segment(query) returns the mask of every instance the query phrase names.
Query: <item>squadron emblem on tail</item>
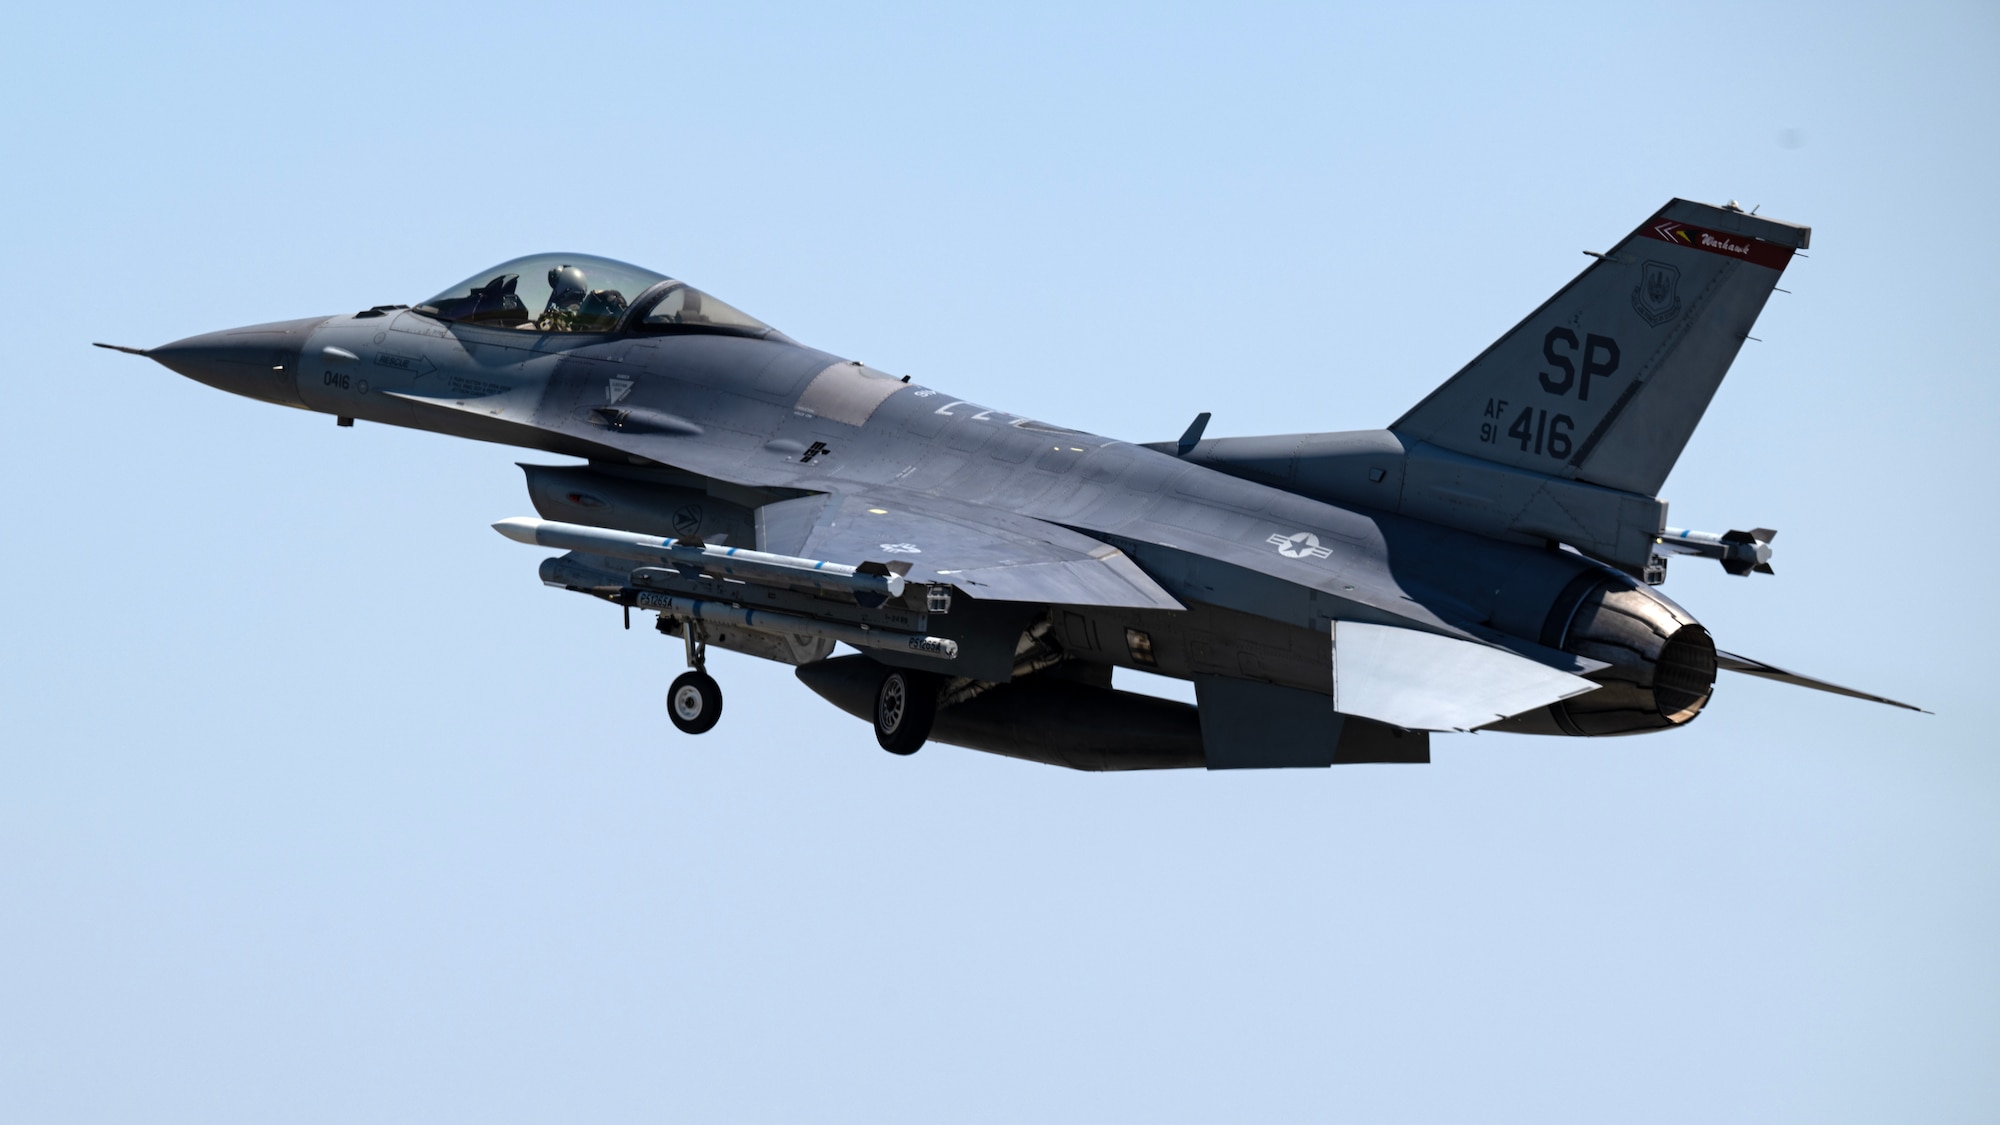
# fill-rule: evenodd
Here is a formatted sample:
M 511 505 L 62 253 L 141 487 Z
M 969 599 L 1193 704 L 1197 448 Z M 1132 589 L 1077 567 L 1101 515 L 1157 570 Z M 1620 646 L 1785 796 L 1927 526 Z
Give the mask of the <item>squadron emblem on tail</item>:
M 1657 327 L 1678 318 L 1681 308 L 1678 292 L 1679 270 L 1672 265 L 1648 259 L 1643 265 L 1640 279 L 1632 292 L 1632 304 L 1635 311 L 1652 326 Z

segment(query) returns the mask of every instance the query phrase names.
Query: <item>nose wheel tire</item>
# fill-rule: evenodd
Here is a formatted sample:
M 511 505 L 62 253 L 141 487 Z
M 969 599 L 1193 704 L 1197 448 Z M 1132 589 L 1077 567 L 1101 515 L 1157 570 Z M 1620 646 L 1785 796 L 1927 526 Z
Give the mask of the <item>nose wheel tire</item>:
M 873 723 L 879 745 L 892 754 L 912 755 L 922 747 L 929 736 L 937 710 L 938 688 L 933 678 L 922 674 L 893 668 L 883 677 L 876 694 Z
M 713 728 L 719 720 L 723 704 L 722 694 L 717 682 L 703 671 L 692 670 L 682 674 L 673 681 L 667 697 L 667 706 L 670 719 L 679 730 L 688 734 L 702 734 Z

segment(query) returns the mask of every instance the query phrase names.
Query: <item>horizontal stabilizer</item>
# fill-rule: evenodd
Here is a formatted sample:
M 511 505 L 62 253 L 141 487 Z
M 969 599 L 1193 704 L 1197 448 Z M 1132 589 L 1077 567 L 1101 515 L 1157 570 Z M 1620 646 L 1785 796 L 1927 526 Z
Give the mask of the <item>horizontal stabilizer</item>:
M 1735 654 L 1718 650 L 1716 654 L 1719 668 L 1821 691 L 1879 703 L 1929 714 L 1926 710 L 1911 704 L 1870 693 L 1852 689 L 1788 671 L 1765 663 Z
M 1485 644 L 1404 628 L 1337 620 L 1333 626 L 1333 709 L 1409 730 L 1468 731 L 1596 689 L 1597 683 Z

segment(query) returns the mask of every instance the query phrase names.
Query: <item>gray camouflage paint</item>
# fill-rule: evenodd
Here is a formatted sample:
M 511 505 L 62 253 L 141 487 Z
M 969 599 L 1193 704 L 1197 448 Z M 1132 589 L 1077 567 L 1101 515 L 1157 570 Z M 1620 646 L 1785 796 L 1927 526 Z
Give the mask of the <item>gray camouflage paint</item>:
M 1011 664 L 1030 636 L 1065 669 L 1131 667 L 1196 681 L 1200 734 L 1209 766 L 1325 765 L 1337 760 L 1426 761 L 1420 730 L 1390 747 L 1387 727 L 1332 712 L 1333 621 L 1388 625 L 1498 648 L 1606 687 L 1493 726 L 1546 733 L 1621 733 L 1681 725 L 1705 703 L 1718 658 L 1693 618 L 1634 578 L 1658 577 L 1666 505 L 1654 497 L 1794 249 L 1808 244 L 1806 228 L 1676 199 L 1386 431 L 1214 439 L 1140 446 L 985 407 L 800 344 L 782 335 L 563 334 L 449 323 L 400 307 L 197 336 L 147 353 L 175 370 L 234 393 L 346 417 L 587 458 L 589 467 L 527 467 L 534 506 L 546 517 L 661 535 L 700 533 L 755 549 L 844 563 L 906 561 L 912 582 L 948 584 L 972 602 L 932 625 L 967 648 L 967 663 L 949 667 L 912 653 L 876 658 L 990 685 L 1048 673 Z M 1120 701 L 1086 675 L 1060 691 L 1067 757 L 1036 759 L 1122 768 L 1076 747 L 1090 741 L 1088 699 L 1102 700 L 1101 735 L 1118 730 Z M 941 721 L 938 735 L 1007 754 L 1022 750 L 1019 714 L 1000 726 Z M 1138 754 L 1128 765 L 1195 764 L 1179 753 Z M 851 684 L 822 693 L 852 701 Z

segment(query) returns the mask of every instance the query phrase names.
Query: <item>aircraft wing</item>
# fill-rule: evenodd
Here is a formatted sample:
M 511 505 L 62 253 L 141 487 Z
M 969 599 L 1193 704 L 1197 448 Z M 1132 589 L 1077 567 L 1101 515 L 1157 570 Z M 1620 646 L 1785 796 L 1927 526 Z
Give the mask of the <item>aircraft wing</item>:
M 953 584 L 972 597 L 989 600 L 1179 610 L 1185 608 L 1120 551 L 1087 536 L 1027 516 L 975 505 L 915 506 L 907 496 L 811 495 L 766 506 L 758 511 L 758 542 L 761 550 L 838 561 L 910 562 L 910 580 Z
M 1740 655 L 1718 650 L 1716 655 L 1719 668 L 1817 690 L 1930 714 L 1924 709 L 1908 703 L 1830 683 L 1825 681 L 1795 673 Z

